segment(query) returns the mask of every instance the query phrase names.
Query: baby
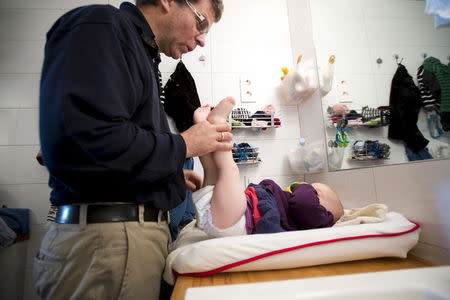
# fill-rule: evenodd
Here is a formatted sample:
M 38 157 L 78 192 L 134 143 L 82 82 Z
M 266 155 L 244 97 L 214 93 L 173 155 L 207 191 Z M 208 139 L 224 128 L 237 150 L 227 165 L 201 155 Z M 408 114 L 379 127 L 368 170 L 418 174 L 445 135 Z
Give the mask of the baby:
M 295 230 L 330 227 L 343 215 L 343 208 L 338 196 L 329 186 L 321 183 L 308 184 L 303 182 L 291 184 L 287 191 L 282 189 L 274 182 L 268 179 L 261 181 L 259 185 L 251 184 L 244 190 L 241 185 L 238 167 L 233 159 L 231 151 L 219 151 L 199 157 L 205 173 L 202 188 L 193 194 L 193 199 L 196 209 L 197 226 L 211 236 L 217 237 L 258 233 L 269 233 Z M 194 122 L 208 121 L 213 124 L 224 123 L 234 107 L 235 101 L 230 97 L 222 100 L 213 110 L 208 106 L 203 106 L 194 111 Z

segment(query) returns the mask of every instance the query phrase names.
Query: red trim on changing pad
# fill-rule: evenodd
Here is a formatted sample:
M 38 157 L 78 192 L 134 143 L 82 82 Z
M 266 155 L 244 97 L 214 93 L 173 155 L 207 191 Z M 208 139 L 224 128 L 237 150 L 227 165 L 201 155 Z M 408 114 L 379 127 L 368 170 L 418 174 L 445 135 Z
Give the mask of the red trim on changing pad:
M 348 240 L 377 237 L 389 237 L 403 235 L 414 231 L 420 228 L 420 226 L 417 222 L 409 221 L 415 225 L 414 227 L 406 231 L 396 233 L 376 234 L 347 237 L 333 239 L 315 242 L 304 244 L 283 249 L 281 249 L 262 254 L 246 259 L 236 262 L 208 271 L 203 272 L 183 273 L 179 273 L 173 269 L 172 272 L 177 276 L 188 276 L 201 277 L 213 275 L 232 268 L 261 259 L 267 257 L 278 254 L 295 250 L 312 246 L 330 243 Z

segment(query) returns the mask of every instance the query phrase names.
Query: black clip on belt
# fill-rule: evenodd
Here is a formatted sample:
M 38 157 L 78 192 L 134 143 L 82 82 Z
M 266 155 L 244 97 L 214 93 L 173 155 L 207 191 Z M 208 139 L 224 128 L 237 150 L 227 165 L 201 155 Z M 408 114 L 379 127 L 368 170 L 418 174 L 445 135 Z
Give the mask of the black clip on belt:
M 118 222 L 139 221 L 139 204 L 94 204 L 92 205 L 87 205 L 86 223 L 99 223 Z M 55 222 L 61 224 L 79 224 L 80 205 L 64 205 L 58 206 L 58 210 L 56 215 Z M 151 222 L 157 222 L 160 214 L 160 210 L 150 206 L 144 206 L 144 221 Z M 167 212 L 162 212 L 161 214 L 160 221 L 168 221 Z

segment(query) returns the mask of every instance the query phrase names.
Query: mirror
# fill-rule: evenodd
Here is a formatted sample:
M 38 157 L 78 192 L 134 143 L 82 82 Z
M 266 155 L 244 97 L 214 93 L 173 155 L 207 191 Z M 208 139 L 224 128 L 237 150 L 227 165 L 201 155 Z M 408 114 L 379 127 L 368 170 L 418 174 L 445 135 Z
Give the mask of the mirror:
M 327 74 L 332 77 L 331 91 L 322 93 L 322 103 L 329 157 L 329 170 L 336 170 L 402 163 L 425 159 L 442 159 L 450 157 L 450 133 L 440 130 L 437 114 L 425 111 L 421 104 L 417 109 L 421 111 L 415 115 L 417 122 L 410 119 L 415 117 L 409 110 L 414 110 L 413 100 L 390 100 L 392 81 L 400 62 L 412 77 L 414 85 L 418 85 L 418 68 L 424 64 L 425 59 L 436 58 L 449 70 L 450 56 L 450 26 L 435 28 L 433 16 L 425 13 L 425 1 L 418 0 L 315 0 L 310 2 L 313 36 L 320 76 Z M 408 133 L 408 138 L 389 138 L 402 135 L 396 133 L 395 124 Z M 322 88 L 326 86 L 326 78 L 321 78 Z M 450 83 L 449 73 L 446 73 L 445 82 Z M 409 119 L 405 121 L 403 114 L 406 110 Z M 429 143 L 422 142 L 422 135 Z M 411 151 L 412 146 L 421 148 Z

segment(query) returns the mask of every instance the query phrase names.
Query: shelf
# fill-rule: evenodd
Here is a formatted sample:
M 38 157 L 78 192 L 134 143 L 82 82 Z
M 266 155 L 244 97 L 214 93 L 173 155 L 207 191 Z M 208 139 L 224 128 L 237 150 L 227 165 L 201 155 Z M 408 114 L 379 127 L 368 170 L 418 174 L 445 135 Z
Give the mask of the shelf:
M 276 125 L 270 126 L 272 125 L 266 126 L 251 126 L 241 125 L 243 126 L 235 125 L 231 125 L 232 129 L 256 129 L 254 130 L 261 129 L 278 128 L 282 125 Z
M 352 155 L 351 160 L 354 161 L 372 161 L 377 160 L 381 161 L 382 160 L 386 160 L 390 158 L 380 158 L 372 156 L 365 156 L 353 157 Z
M 277 128 L 281 126 L 281 122 L 279 118 L 275 116 L 275 112 L 273 110 L 269 115 L 262 111 L 256 111 L 255 113 L 251 113 L 247 108 L 234 108 L 228 121 L 233 129 L 245 129 L 262 130 L 272 128 Z
M 360 124 L 350 124 L 352 123 L 348 124 L 344 127 L 351 128 L 363 127 L 372 128 L 376 128 L 388 126 L 390 124 L 370 124 L 366 123 Z M 331 122 L 331 121 L 327 124 L 329 128 L 336 128 L 337 126 L 337 122 Z
M 233 159 L 236 164 L 255 164 L 261 162 L 261 158 L 260 160 L 259 155 L 258 147 L 253 147 L 249 144 L 244 142 L 243 143 L 235 144 L 234 143 L 232 151 Z
M 352 147 L 352 151 L 351 160 L 365 161 L 370 160 L 370 161 L 377 160 L 384 160 L 389 159 L 390 153 L 390 146 L 385 143 L 381 143 L 377 140 L 373 141 L 369 140 L 358 140 L 354 142 Z
M 239 161 L 235 163 L 238 165 L 242 165 L 257 164 L 261 162 L 261 159 L 257 158 L 258 159 L 243 161 Z
M 345 113 L 339 114 L 332 114 L 332 110 L 330 106 L 327 110 L 328 113 L 327 118 L 327 123 L 326 121 L 328 127 L 352 127 L 350 128 L 363 127 L 374 128 L 388 126 L 390 122 L 390 110 L 388 106 L 381 106 L 377 108 L 370 108 L 366 106 L 359 110 L 349 110 Z

